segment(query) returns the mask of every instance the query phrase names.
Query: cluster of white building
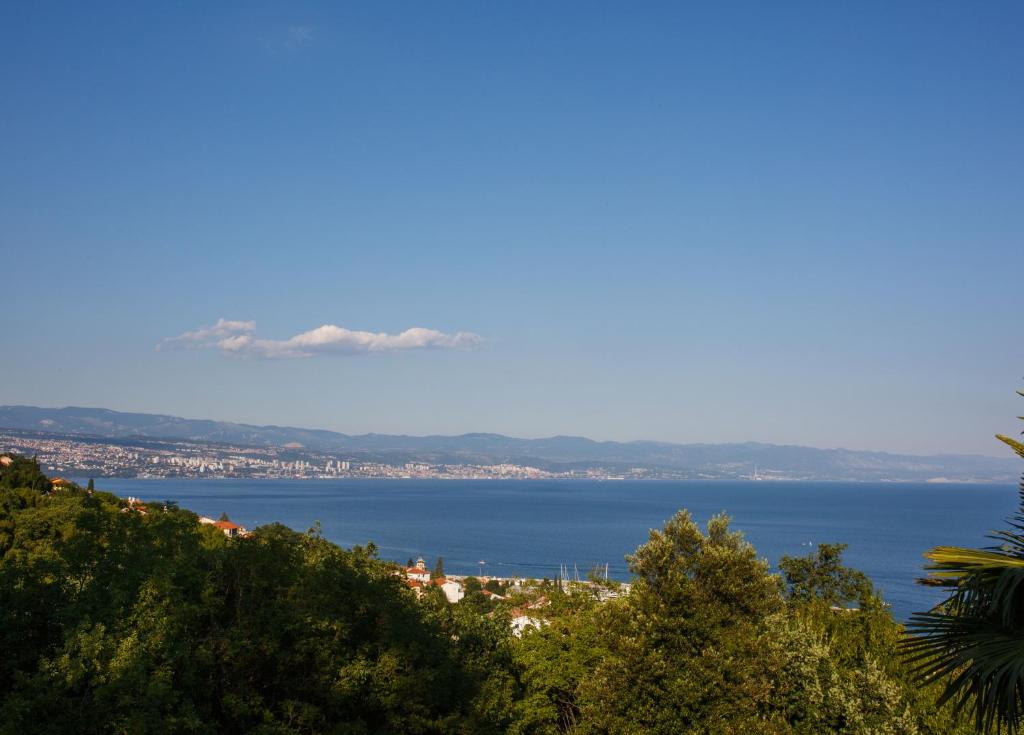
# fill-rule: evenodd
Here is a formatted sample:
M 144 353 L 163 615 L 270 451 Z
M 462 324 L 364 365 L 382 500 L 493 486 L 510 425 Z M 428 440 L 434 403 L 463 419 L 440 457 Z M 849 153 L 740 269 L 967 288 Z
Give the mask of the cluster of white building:
M 426 567 L 425 561 L 420 556 L 413 566 L 404 569 L 405 584 L 419 596 L 431 587 L 439 588 L 444 594 L 447 601 L 454 604 L 465 598 L 464 577 L 454 576 L 433 577 Z M 539 629 L 542 625 L 547 625 L 547 621 L 537 615 L 536 611 L 550 604 L 546 597 L 542 596 L 528 604 L 510 610 L 511 619 L 510 623 L 513 634 L 519 637 L 529 628 Z M 482 593 L 491 600 L 501 601 L 507 598 L 493 591 L 484 589 Z M 515 580 L 515 587 L 521 591 L 526 591 L 519 580 Z M 488 578 L 482 578 L 481 582 L 487 583 Z
M 422 594 L 424 590 L 432 586 L 440 588 L 449 603 L 456 603 L 464 599 L 465 593 L 461 579 L 450 577 L 431 578 L 431 574 L 426 568 L 424 560 L 420 557 L 412 567 L 408 567 L 405 571 L 406 585 L 415 592 L 418 596 Z

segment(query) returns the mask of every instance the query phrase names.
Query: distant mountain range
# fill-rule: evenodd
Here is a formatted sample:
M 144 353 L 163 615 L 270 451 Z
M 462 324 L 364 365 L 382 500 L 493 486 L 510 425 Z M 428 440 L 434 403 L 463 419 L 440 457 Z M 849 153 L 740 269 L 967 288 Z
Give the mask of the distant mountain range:
M 915 481 L 929 480 L 1015 482 L 1022 468 L 1014 456 L 1003 458 L 974 455 L 942 455 L 922 456 L 758 443 L 706 444 L 676 444 L 650 441 L 600 442 L 570 435 L 528 440 L 483 432 L 454 436 L 348 435 L 332 431 L 187 419 L 165 415 L 120 412 L 97 408 L 44 408 L 29 406 L 0 406 L 0 428 L 114 439 L 154 439 L 257 446 L 295 447 L 381 461 L 477 464 L 513 463 L 550 469 L 599 468 L 623 472 L 635 467 L 721 478 L 750 477 L 757 471 L 759 477 L 830 480 Z

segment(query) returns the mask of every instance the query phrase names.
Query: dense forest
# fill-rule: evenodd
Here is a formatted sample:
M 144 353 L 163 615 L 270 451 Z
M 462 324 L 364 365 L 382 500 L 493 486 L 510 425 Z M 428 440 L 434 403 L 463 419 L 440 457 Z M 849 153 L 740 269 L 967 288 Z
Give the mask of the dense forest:
M 0 733 L 242 733 L 715 733 L 930 735 L 974 732 L 973 722 L 958 721 L 948 705 L 939 706 L 940 683 L 921 685 L 900 651 L 904 634 L 865 576 L 842 565 L 842 546 L 823 545 L 808 557 L 783 559 L 778 575 L 722 516 L 700 529 L 684 510 L 673 517 L 628 559 L 633 578 L 631 593 L 607 600 L 599 585 L 547 586 L 542 625 L 515 637 L 509 623 L 516 596 L 494 603 L 477 590 L 451 605 L 437 589 L 418 596 L 372 546 L 343 549 L 321 538 L 316 528 L 302 533 L 274 524 L 241 538 L 230 538 L 170 501 L 149 505 L 145 513 L 115 495 L 65 482 L 53 483 L 30 458 L 12 457 L 0 472 Z

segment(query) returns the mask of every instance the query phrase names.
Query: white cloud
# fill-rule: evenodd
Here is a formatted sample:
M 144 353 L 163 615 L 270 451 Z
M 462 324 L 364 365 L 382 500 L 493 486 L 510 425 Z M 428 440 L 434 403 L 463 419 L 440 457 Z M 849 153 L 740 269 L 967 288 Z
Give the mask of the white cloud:
M 157 347 L 158 350 L 177 347 L 206 347 L 220 339 L 251 333 L 255 330 L 256 324 L 252 321 L 226 320 L 220 317 L 214 326 L 203 327 L 193 331 L 186 332 L 176 337 L 164 339 Z
M 254 338 L 255 322 L 220 319 L 214 326 L 201 328 L 161 342 L 157 349 L 181 346 L 219 349 L 224 355 L 270 358 L 303 358 L 329 354 L 349 355 L 421 349 L 469 349 L 483 342 L 479 335 L 469 332 L 446 333 L 421 327 L 413 327 L 396 334 L 351 330 L 334 325 L 325 325 L 283 340 L 260 339 Z

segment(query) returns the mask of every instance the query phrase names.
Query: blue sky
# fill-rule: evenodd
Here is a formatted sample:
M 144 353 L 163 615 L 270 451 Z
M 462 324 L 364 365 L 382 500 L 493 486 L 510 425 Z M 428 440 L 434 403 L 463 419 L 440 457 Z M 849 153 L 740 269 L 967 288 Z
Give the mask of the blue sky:
M 1024 267 L 1024 10 L 1018 3 L 716 3 L 700 9 L 681 3 L 456 3 L 102 4 L 7 3 L 0 11 L 0 239 L 4 325 L 0 403 L 96 406 L 230 420 L 330 428 L 347 432 L 581 434 L 596 438 L 718 442 L 752 440 L 916 452 L 1001 453 L 991 434 L 1015 431 L 1024 361 L 1019 304 Z M 255 324 L 199 333 L 222 319 Z M 292 340 L 325 324 L 338 328 Z

